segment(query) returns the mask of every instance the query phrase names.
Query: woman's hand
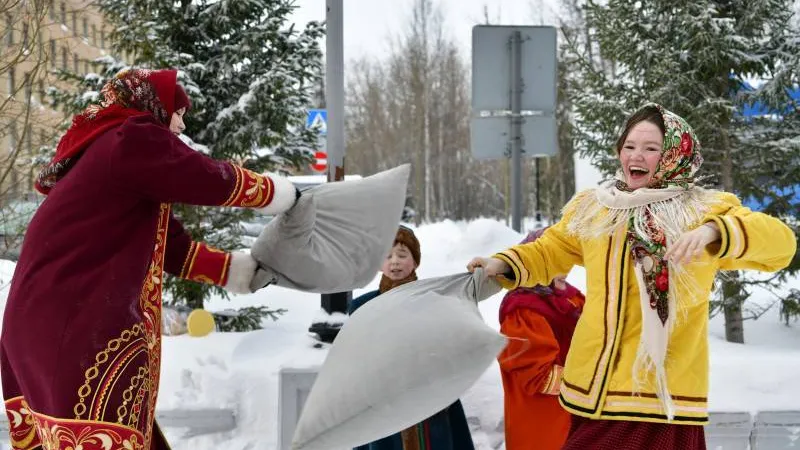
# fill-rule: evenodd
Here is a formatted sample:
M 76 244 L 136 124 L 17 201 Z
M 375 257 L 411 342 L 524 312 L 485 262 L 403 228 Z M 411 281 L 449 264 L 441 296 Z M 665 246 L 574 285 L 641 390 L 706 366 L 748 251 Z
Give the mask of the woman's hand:
M 691 231 L 685 233 L 673 244 L 670 247 L 665 254 L 665 259 L 675 262 L 683 264 L 689 263 L 695 258 L 701 255 L 708 245 L 718 241 L 721 237 L 720 230 L 716 223 L 710 222 Z
M 511 272 L 511 267 L 505 262 L 497 258 L 491 258 L 475 257 L 467 264 L 467 270 L 472 274 L 476 268 L 480 267 L 484 269 L 484 272 L 487 276 L 492 277 L 500 276 L 505 274 Z

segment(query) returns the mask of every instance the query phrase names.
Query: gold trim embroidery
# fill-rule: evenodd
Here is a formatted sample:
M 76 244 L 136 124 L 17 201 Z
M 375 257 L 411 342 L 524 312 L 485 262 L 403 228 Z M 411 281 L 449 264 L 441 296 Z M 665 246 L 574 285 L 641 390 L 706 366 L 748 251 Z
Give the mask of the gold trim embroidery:
M 274 193 L 273 181 L 268 177 L 261 175 L 235 165 L 231 165 L 236 175 L 236 180 L 233 191 L 226 201 L 221 206 L 229 207 L 230 206 L 261 208 L 269 204 L 272 200 Z
M 96 378 L 100 378 L 101 387 L 91 399 L 92 410 L 88 417 L 94 420 L 99 420 L 104 409 L 105 396 L 109 388 L 109 381 L 113 380 L 115 376 L 126 361 L 141 351 L 146 351 L 146 346 L 143 336 L 144 328 L 142 324 L 136 324 L 131 329 L 122 331 L 119 338 L 113 339 L 108 342 L 105 349 L 96 355 L 94 365 L 85 371 L 85 382 L 78 390 L 79 401 L 73 409 L 76 420 L 81 420 L 87 412 L 86 400 L 93 392 L 92 383 Z M 100 367 L 106 364 L 111 360 L 111 365 L 101 374 Z M 110 357 L 110 355 L 121 353 L 115 357 Z M 122 360 L 117 361 L 121 356 Z
M 5 408 L 8 419 L 10 442 L 13 450 L 31 450 L 40 445 L 33 415 L 26 401 L 23 397 L 15 397 L 5 401 Z
M 181 271 L 179 275 L 180 278 L 185 278 L 187 273 L 189 273 L 189 267 L 193 264 L 195 259 L 197 255 L 198 244 L 196 242 L 192 241 L 183 264 Z
M 149 396 L 147 404 L 147 422 L 145 426 L 144 441 L 144 448 L 150 448 L 155 417 L 155 408 L 157 400 L 160 373 L 161 351 L 161 305 L 163 270 L 166 241 L 171 205 L 164 203 L 162 205 L 157 230 L 155 247 L 149 275 L 144 284 L 140 298 L 139 305 L 144 318 L 145 334 L 148 342 L 149 376 L 148 391 Z
M 231 193 L 228 199 L 224 202 L 222 206 L 231 206 L 239 195 L 243 182 L 243 176 L 242 169 L 238 166 L 230 164 L 234 172 L 236 179 L 234 184 L 234 188 Z

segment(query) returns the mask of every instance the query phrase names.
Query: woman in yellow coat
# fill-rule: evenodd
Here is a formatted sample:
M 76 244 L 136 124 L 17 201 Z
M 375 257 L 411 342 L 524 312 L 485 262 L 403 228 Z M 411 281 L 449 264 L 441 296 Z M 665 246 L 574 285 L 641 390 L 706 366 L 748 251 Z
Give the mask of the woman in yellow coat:
M 732 194 L 696 187 L 694 178 L 701 164 L 700 145 L 691 127 L 680 117 L 656 104 L 647 104 L 629 118 L 616 145 L 621 167 L 616 180 L 576 195 L 565 208 L 562 220 L 532 243 L 516 246 L 488 258 L 473 258 L 467 269 L 482 267 L 508 289 L 549 284 L 554 277 L 568 273 L 574 265 L 583 265 L 587 272 L 587 299 L 574 335 L 563 374 L 559 401 L 574 417 L 565 449 L 705 449 L 702 425 L 707 424 L 708 366 L 708 300 L 717 271 L 749 269 L 774 272 L 788 266 L 796 251 L 796 239 L 792 231 L 778 219 L 748 209 Z

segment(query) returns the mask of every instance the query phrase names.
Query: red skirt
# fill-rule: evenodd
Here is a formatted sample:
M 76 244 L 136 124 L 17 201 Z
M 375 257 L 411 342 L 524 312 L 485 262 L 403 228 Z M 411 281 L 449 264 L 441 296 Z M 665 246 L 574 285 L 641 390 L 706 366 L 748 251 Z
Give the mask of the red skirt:
M 703 426 L 697 425 L 681 425 L 658 423 L 603 420 L 593 420 L 573 415 L 570 433 L 562 450 L 639 450 L 643 449 L 656 450 L 705 450 L 706 446 Z

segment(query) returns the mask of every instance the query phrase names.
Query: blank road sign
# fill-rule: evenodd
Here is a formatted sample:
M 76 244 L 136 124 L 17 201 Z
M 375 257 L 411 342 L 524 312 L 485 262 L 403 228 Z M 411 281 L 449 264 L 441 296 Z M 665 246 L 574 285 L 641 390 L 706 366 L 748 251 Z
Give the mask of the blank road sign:
M 473 27 L 472 76 L 471 150 L 475 159 L 495 159 L 508 157 L 513 143 L 511 105 L 513 84 L 518 85 L 519 107 L 521 130 L 521 149 L 524 156 L 530 157 L 555 155 L 558 151 L 556 118 L 557 52 L 556 31 L 555 27 L 535 26 L 488 26 L 481 25 Z M 519 53 L 512 54 L 512 41 L 518 31 L 520 40 Z M 512 67 L 517 67 L 519 71 L 515 75 L 517 83 L 512 83 Z M 512 64 L 512 56 L 519 57 L 518 63 Z
M 556 104 L 557 33 L 555 27 L 541 26 L 502 26 L 480 25 L 473 27 L 472 42 L 472 106 L 474 111 L 491 110 L 505 110 L 510 108 L 509 98 L 511 86 L 509 41 L 514 31 L 520 31 L 522 40 L 521 54 L 521 67 L 523 86 L 521 109 L 554 113 Z
M 500 158 L 507 156 L 505 152 L 511 150 L 508 148 L 511 129 L 508 117 L 489 117 L 487 118 L 473 118 L 471 122 L 471 145 L 473 157 L 479 160 Z M 523 140 L 522 145 L 523 157 L 552 156 L 556 151 L 558 147 L 556 132 L 556 120 L 554 116 L 546 117 L 525 117 L 521 129 Z

